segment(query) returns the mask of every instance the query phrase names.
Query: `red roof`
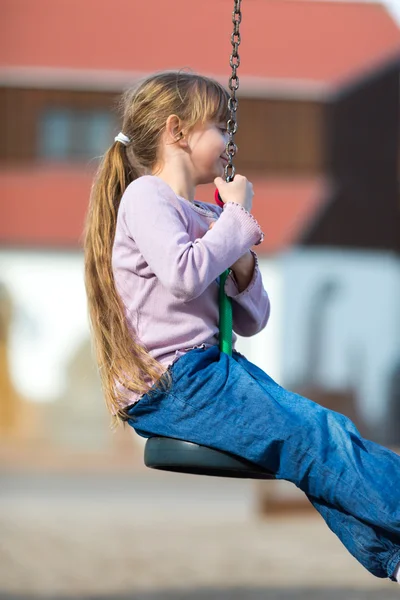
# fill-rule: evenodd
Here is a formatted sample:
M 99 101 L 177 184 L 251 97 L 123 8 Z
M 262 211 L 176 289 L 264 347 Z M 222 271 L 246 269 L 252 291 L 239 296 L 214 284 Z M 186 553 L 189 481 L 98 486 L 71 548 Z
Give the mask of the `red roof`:
M 93 174 L 87 170 L 68 167 L 45 167 L 41 168 L 21 169 L 11 169 L 0 173 L 0 212 L 2 216 L 0 223 L 0 245 L 5 246 L 26 247 L 77 248 L 81 247 L 83 226 L 88 203 Z M 255 192 L 252 212 L 260 224 L 265 234 L 265 241 L 254 249 L 259 253 L 271 253 L 279 251 L 296 243 L 326 200 L 325 188 L 323 180 L 315 179 L 291 179 L 287 180 L 251 178 Z M 199 186 L 197 199 L 207 202 L 213 198 L 214 186 Z
M 228 59 L 230 51 L 232 0 L 209 0 L 205 3 L 186 0 L 148 0 L 144 1 L 120 0 L 107 1 L 89 0 L 3 0 L 0 27 L 0 72 L 5 72 L 4 67 L 41 67 L 111 71 L 140 72 L 187 67 L 211 75 L 228 76 Z M 384 7 L 376 3 L 299 0 L 251 0 L 242 3 L 243 13 L 240 75 L 246 77 L 333 83 L 380 63 L 400 52 L 400 30 Z

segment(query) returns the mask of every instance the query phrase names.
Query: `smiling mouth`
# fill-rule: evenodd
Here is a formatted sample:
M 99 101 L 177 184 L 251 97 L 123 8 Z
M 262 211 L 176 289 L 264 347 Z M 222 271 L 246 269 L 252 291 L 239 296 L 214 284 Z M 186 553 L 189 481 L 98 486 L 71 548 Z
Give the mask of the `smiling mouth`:
M 223 156 L 220 157 L 221 159 L 222 160 L 227 163 L 228 163 L 228 161 L 227 157 Z

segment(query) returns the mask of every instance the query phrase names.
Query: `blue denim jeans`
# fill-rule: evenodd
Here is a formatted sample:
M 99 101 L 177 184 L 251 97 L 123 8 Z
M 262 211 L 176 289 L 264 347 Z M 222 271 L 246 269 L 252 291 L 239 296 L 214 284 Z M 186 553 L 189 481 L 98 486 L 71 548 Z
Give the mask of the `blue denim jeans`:
M 217 346 L 207 347 L 201 346 L 188 351 L 169 367 L 173 382 L 171 389 L 165 392 L 154 387 L 135 404 L 128 408 L 129 423 L 143 438 L 158 435 L 186 440 L 232 453 L 275 473 L 277 478 L 290 481 L 303 491 L 330 528 L 339 538 L 351 554 L 369 571 L 377 577 L 394 579 L 393 574 L 400 558 L 400 456 L 376 443 L 363 439 L 350 419 L 283 388 L 264 372 L 235 350 L 232 357 L 221 352 Z

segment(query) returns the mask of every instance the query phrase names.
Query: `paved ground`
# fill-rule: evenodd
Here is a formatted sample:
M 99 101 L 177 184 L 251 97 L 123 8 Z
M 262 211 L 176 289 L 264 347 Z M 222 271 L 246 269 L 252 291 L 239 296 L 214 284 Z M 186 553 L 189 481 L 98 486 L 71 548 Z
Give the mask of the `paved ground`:
M 400 600 L 400 586 L 372 576 L 352 558 L 315 512 L 309 516 L 254 519 L 252 482 L 177 475 L 150 472 L 128 478 L 106 476 L 66 477 L 0 475 L 0 600 L 25 600 L 29 598 L 108 600 L 305 600 Z
M 341 589 L 327 590 L 323 588 L 315 589 L 309 589 L 305 588 L 297 591 L 265 588 L 256 590 L 241 588 L 219 591 L 214 589 L 198 591 L 171 592 L 149 593 L 134 593 L 121 596 L 85 596 L 85 600 L 398 600 L 399 596 L 398 592 L 380 592 L 364 590 Z M 0 593 L 0 600 L 31 600 L 33 596 L 9 595 Z M 76 597 L 46 596 L 46 600 L 75 600 Z

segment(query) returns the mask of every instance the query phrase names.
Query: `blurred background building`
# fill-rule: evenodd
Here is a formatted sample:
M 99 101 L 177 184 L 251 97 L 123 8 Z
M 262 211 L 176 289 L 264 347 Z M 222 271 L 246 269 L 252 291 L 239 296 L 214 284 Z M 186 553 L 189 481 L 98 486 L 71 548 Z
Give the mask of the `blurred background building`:
M 256 337 L 238 340 L 238 349 L 285 386 L 352 417 L 363 432 L 376 441 L 392 445 L 400 444 L 400 411 L 399 144 L 399 93 L 400 29 L 383 4 L 289 0 L 260 0 L 243 4 L 237 170 L 254 182 L 255 196 L 253 212 L 265 232 L 265 241 L 257 248 L 265 285 L 271 295 L 272 315 L 268 327 Z M 142 443 L 129 433 L 111 434 L 91 353 L 83 279 L 82 231 L 93 175 L 99 159 L 120 128 L 118 101 L 121 91 L 154 70 L 189 68 L 228 83 L 232 0 L 215 1 L 207 14 L 202 3 L 116 0 L 112 2 L 35 0 L 2 2 L 0 77 L 0 430 L 8 448 L 2 459 L 10 461 L 10 449 L 29 448 L 29 456 L 45 461 L 85 454 L 100 462 L 112 455 L 118 464 L 124 456 L 141 465 Z M 211 185 L 198 188 L 200 200 L 213 201 Z

